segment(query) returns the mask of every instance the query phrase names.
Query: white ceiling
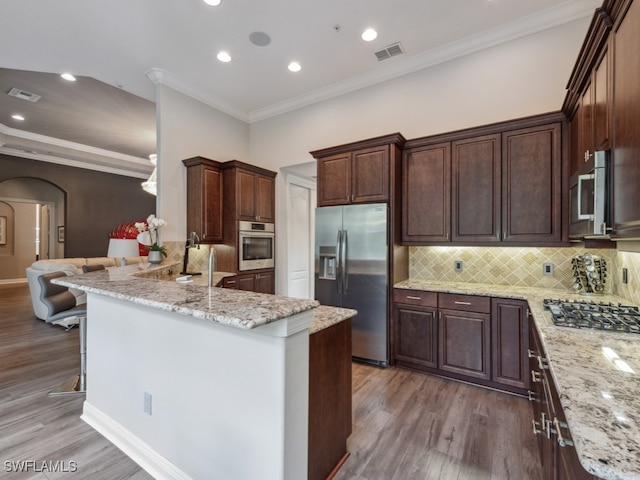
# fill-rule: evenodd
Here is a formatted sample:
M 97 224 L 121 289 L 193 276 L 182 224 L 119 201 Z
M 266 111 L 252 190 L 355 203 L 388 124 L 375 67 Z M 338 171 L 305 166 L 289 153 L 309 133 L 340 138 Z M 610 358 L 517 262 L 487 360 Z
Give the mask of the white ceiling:
M 418 70 L 443 61 L 592 14 L 601 0 L 226 0 L 219 7 L 209 7 L 200 0 L 3 0 L 0 5 L 0 43 L 3 47 L 0 69 L 55 73 L 69 72 L 90 78 L 154 102 L 154 79 L 247 122 L 255 121 Z M 379 62 L 374 52 L 399 41 L 407 53 Z M 263 48 L 249 42 L 249 34 L 255 31 L 266 32 L 271 38 L 271 43 Z M 23 129 L 8 117 L 11 113 L 0 103 L 0 124 L 11 129 Z M 380 33 L 375 41 L 366 44 L 359 36 L 366 27 L 374 27 Z M 216 60 L 216 53 L 223 49 L 230 53 L 234 59 L 227 65 Z M 292 59 L 302 64 L 302 70 L 294 74 L 286 69 Z M 118 147 L 125 154 L 136 150 Z

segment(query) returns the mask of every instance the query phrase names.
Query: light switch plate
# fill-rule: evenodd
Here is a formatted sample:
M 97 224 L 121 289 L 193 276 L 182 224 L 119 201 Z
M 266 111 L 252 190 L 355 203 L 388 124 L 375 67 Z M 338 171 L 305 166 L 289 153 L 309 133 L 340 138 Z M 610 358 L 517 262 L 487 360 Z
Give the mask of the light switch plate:
M 456 260 L 454 264 L 454 271 L 458 272 L 462 272 L 463 270 L 463 261 L 461 260 Z
M 554 272 L 554 264 L 550 262 L 547 262 L 543 263 L 543 275 L 546 276 L 553 276 Z

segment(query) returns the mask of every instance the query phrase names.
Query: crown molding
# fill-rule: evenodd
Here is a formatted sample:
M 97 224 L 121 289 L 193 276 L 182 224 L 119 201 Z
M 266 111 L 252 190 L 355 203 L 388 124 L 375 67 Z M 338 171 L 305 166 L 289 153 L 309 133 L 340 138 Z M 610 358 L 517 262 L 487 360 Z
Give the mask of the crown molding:
M 163 85 L 171 88 L 190 97 L 214 108 L 237 119 L 249 123 L 249 116 L 244 112 L 225 101 L 185 82 L 173 73 L 163 69 L 154 67 L 144 71 L 147 78 L 155 85 Z
M 398 58 L 394 62 L 304 95 L 300 96 L 253 111 L 248 114 L 250 124 L 259 121 L 368 87 L 440 64 L 486 49 L 496 46 L 579 19 L 592 16 L 595 10 L 600 5 L 600 0 L 570 0 L 559 5 L 508 23 L 422 53 L 404 58 Z
M 153 167 L 148 159 L 141 158 L 47 136 L 12 128 L 0 123 L 0 153 L 8 155 L 26 158 L 80 168 L 145 179 L 152 173 Z

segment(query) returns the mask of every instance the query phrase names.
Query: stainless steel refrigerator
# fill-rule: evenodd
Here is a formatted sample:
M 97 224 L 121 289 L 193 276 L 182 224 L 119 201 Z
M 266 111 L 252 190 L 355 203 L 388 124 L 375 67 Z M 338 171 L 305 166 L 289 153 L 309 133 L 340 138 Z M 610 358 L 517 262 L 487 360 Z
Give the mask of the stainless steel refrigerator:
M 389 358 L 388 337 L 388 264 L 389 260 L 388 237 L 388 204 L 365 204 L 316 208 L 315 250 L 315 297 L 323 305 L 355 309 L 359 312 L 352 320 L 353 348 L 352 357 L 387 367 Z

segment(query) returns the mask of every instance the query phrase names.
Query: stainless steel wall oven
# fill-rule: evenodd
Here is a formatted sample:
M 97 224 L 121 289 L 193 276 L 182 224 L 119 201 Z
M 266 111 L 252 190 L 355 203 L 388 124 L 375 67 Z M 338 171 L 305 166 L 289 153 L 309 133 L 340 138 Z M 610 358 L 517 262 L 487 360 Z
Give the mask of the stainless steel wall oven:
M 239 269 L 240 271 L 257 269 L 272 268 L 275 266 L 274 258 L 275 252 L 275 229 L 273 223 L 267 223 L 239 221 Z

